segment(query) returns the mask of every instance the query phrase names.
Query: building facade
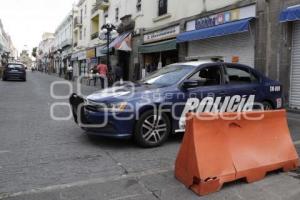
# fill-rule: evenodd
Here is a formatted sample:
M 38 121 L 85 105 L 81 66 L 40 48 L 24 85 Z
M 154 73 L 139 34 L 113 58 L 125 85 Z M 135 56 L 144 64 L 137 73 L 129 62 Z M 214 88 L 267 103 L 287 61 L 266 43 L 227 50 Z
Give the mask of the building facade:
M 280 19 L 285 12 L 294 12 L 295 16 L 300 16 L 300 0 L 233 0 L 223 1 L 191 0 L 187 2 L 180 0 L 80 0 L 73 10 L 72 15 L 73 19 L 72 36 L 72 50 L 71 61 L 75 76 L 90 73 L 90 69 L 97 64 L 106 60 L 107 55 L 109 51 L 112 68 L 118 63 L 123 69 L 124 80 L 135 80 L 140 79 L 143 71 L 151 72 L 156 69 L 175 62 L 194 60 L 215 60 L 245 64 L 257 69 L 273 79 L 280 81 L 283 85 L 284 96 L 289 107 L 300 109 L 300 84 L 299 80 L 300 68 L 299 60 L 300 50 L 300 26 L 298 18 L 290 19 Z M 108 22 L 116 26 L 118 34 L 110 38 L 109 48 L 106 48 L 107 38 L 102 36 L 101 27 Z
M 61 76 L 66 73 L 66 69 L 71 63 L 71 58 L 73 50 L 72 48 L 73 40 L 73 13 L 71 10 L 62 22 L 57 28 L 54 34 L 54 51 L 53 49 L 54 69 L 53 71 Z
M 49 73 L 54 72 L 52 71 L 54 68 L 54 58 L 52 53 L 54 50 L 54 38 L 55 38 L 53 33 L 45 32 L 47 33 L 43 33 L 42 37 L 42 41 L 39 44 L 37 51 L 37 66 L 39 71 L 41 71 Z
M 257 14 L 260 19 L 260 23 L 257 32 L 259 36 L 256 42 L 257 46 L 256 63 L 256 68 L 264 73 L 271 78 L 278 80 L 283 84 L 284 97 L 288 106 L 292 109 L 300 109 L 300 64 L 299 60 L 300 50 L 300 22 L 299 24 L 300 17 L 300 0 L 278 0 L 266 1 L 262 0 L 258 2 L 258 9 Z
M 73 70 L 74 76 L 76 77 L 90 73 L 91 68 L 98 64 L 97 50 L 103 43 L 98 37 L 100 32 L 101 26 L 104 22 L 102 20 L 103 12 L 100 8 L 99 1 L 93 0 L 80 0 L 73 10 L 74 10 L 73 21 L 73 52 L 71 60 L 72 60 Z
M 18 55 L 17 49 L 14 46 L 12 40 L 10 36 L 5 30 L 1 20 L 0 18 L 0 65 L 1 63 L 1 59 L 5 57 L 6 61 L 5 62 L 11 61 L 17 59 Z

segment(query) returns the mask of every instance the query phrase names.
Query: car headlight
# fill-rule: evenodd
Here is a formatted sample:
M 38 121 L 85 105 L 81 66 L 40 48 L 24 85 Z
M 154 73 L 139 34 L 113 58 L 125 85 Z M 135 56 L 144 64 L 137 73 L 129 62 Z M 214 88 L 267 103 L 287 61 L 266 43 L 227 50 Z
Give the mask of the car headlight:
M 101 103 L 93 102 L 88 100 L 86 101 L 85 102 L 85 107 L 90 110 L 94 111 L 109 112 L 122 112 L 126 109 L 128 104 L 127 102 L 111 103 Z
M 106 108 L 102 109 L 105 111 L 105 109 L 109 112 L 122 112 L 126 109 L 127 105 L 127 102 L 122 102 L 118 103 L 112 103 L 106 104 Z

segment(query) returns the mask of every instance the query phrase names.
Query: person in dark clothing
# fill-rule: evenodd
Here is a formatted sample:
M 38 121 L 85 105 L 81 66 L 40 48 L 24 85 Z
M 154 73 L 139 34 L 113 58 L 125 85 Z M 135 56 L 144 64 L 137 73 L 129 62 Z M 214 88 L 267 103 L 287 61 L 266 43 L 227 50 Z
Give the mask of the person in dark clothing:
M 68 80 L 70 80 L 71 82 L 73 73 L 73 68 L 70 64 L 68 68 L 67 67 Z
M 151 63 L 151 72 L 153 72 L 157 70 L 157 65 L 155 63 Z
M 92 73 L 94 82 L 94 86 L 96 86 L 97 78 L 98 71 L 97 66 L 98 65 L 95 65 L 92 70 Z
M 115 67 L 115 81 L 121 81 L 119 80 L 123 79 L 123 69 L 118 63 Z
M 146 71 L 147 73 L 151 73 L 151 65 L 150 64 L 146 64 Z

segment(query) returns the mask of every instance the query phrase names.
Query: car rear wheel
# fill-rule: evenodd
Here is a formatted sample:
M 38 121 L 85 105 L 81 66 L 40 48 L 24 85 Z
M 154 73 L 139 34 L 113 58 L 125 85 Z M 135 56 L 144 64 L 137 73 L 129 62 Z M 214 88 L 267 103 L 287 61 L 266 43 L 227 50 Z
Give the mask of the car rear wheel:
M 157 114 L 152 111 L 148 111 L 144 113 L 143 113 L 140 118 L 136 125 L 135 129 L 134 138 L 137 144 L 143 147 L 156 147 L 162 145 L 167 139 L 170 133 L 171 129 L 170 121 L 167 115 L 164 113 Z
M 266 101 L 265 101 L 261 104 L 263 104 L 264 111 L 265 110 L 269 111 L 267 110 L 273 110 L 273 106 L 271 105 L 272 104 Z

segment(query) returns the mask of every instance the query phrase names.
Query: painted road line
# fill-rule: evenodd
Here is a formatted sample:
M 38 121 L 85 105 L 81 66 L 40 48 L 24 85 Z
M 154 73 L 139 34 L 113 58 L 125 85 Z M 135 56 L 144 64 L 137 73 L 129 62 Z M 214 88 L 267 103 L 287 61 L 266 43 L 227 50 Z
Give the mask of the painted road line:
M 0 154 L 9 153 L 10 153 L 10 151 L 4 150 L 0 150 Z
M 300 119 L 298 118 L 292 117 L 288 117 L 288 120 L 300 121 Z
M 300 140 L 296 141 L 293 143 L 296 145 L 300 145 Z
M 169 168 L 163 169 L 158 169 L 148 170 L 141 172 L 128 174 L 127 176 L 116 176 L 91 179 L 65 184 L 55 185 L 49 186 L 42 188 L 31 189 L 31 190 L 13 193 L 9 194 L 10 193 L 0 193 L 0 200 L 7 198 L 17 197 L 25 195 L 40 194 L 38 193 L 49 192 L 56 190 L 62 190 L 67 188 L 84 186 L 93 184 L 106 183 L 104 182 L 116 181 L 133 178 L 148 176 L 163 173 L 172 171 L 174 168 L 174 166 L 170 166 Z

